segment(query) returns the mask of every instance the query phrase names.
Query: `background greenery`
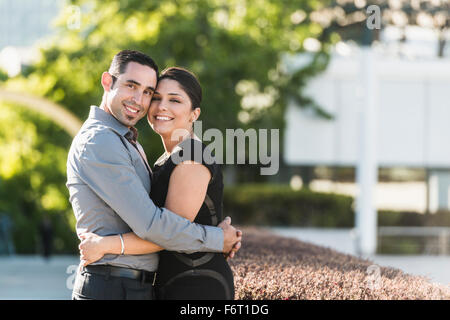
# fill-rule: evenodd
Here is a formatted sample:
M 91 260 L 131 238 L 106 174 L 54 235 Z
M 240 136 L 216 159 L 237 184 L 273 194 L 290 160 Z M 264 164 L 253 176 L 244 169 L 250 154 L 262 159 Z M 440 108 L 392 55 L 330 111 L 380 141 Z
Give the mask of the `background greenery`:
M 274 0 L 236 1 L 206 0 L 112 1 L 74 0 L 68 2 L 55 23 L 55 35 L 41 41 L 38 61 L 22 70 L 19 76 L 10 79 L 4 72 L 0 72 L 0 86 L 9 90 L 35 94 L 56 102 L 84 120 L 88 114 L 90 105 L 99 104 L 103 93 L 100 83 L 101 73 L 108 69 L 112 57 L 122 49 L 136 49 L 147 53 L 154 58 L 161 70 L 174 65 L 187 67 L 196 73 L 205 90 L 202 113 L 203 129 L 214 127 L 223 131 L 227 128 L 284 128 L 283 114 L 288 100 L 294 99 L 322 115 L 326 115 L 314 102 L 303 94 L 302 90 L 308 79 L 324 69 L 328 62 L 329 44 L 339 39 L 324 33 L 320 24 L 309 19 L 309 13 L 322 7 L 328 1 L 306 0 L 283 1 Z M 15 105 L 1 103 L 0 156 L 0 212 L 11 217 L 14 226 L 13 235 L 17 253 L 39 252 L 39 227 L 45 215 L 51 219 L 54 230 L 54 248 L 56 253 L 74 252 L 77 242 L 74 232 L 74 220 L 65 186 L 65 161 L 71 138 L 60 128 L 41 116 Z M 302 44 L 305 38 L 321 39 L 322 45 L 319 51 L 307 55 L 307 63 L 299 70 L 286 70 L 282 63 L 283 55 L 305 52 Z M 156 160 L 163 151 L 159 136 L 152 133 L 144 120 L 138 126 L 141 141 L 151 162 Z M 71 4 L 81 8 L 80 29 L 68 28 L 73 12 Z M 304 18 L 293 21 L 292 15 L 300 9 Z
M 293 190 L 288 185 L 276 184 L 241 184 L 241 185 L 225 188 L 224 199 L 224 213 L 233 217 L 234 223 L 249 225 L 270 226 L 284 226 L 338 228 L 354 228 L 355 214 L 354 208 L 355 202 L 353 197 L 338 194 L 314 192 L 304 188 L 300 190 Z M 378 226 L 450 226 L 450 212 L 442 211 L 432 214 L 423 214 L 415 212 L 380 210 L 378 214 Z
M 223 131 L 227 128 L 281 128 L 279 141 L 283 141 L 284 115 L 287 104 L 292 101 L 305 108 L 309 108 L 321 117 L 331 117 L 303 92 L 307 82 L 327 67 L 330 46 L 343 37 L 353 36 L 347 29 L 358 29 L 358 23 L 344 28 L 341 15 L 334 17 L 338 12 L 336 1 L 318 0 L 156 0 L 149 1 L 73 0 L 68 2 L 55 24 L 56 34 L 41 43 L 39 61 L 25 68 L 19 76 L 10 78 L 0 70 L 0 87 L 42 96 L 63 106 L 83 120 L 87 117 L 90 105 L 100 104 L 102 93 L 100 74 L 107 69 L 114 54 L 125 48 L 143 51 L 153 57 L 161 69 L 174 65 L 187 67 L 196 73 L 204 89 L 204 98 L 201 118 L 204 130 L 213 127 Z M 64 131 L 44 117 L 16 105 L 0 103 L 0 213 L 9 215 L 14 223 L 13 236 L 18 254 L 39 252 L 39 227 L 45 215 L 51 220 L 54 230 L 54 248 L 56 253 L 75 252 L 77 242 L 74 232 L 74 220 L 65 186 L 65 162 L 71 139 Z M 270 185 L 237 185 L 226 190 L 224 207 L 237 223 L 263 225 L 287 225 L 329 227 L 352 227 L 354 222 L 353 199 L 337 195 L 316 193 L 306 190 L 295 192 L 286 186 Z M 152 133 L 144 120 L 138 124 L 140 139 L 152 163 L 163 150 L 158 136 Z M 380 219 L 390 224 L 423 222 L 419 216 L 380 212 Z M 287 56 L 303 53 L 304 63 L 299 69 L 287 69 L 283 61 Z M 67 28 L 72 15 L 70 4 L 81 7 L 81 29 Z M 306 52 L 303 43 L 308 38 L 316 39 L 321 44 L 317 52 Z M 243 170 L 237 175 L 244 176 L 246 181 L 266 182 L 261 176 L 255 177 Z M 344 16 L 364 9 L 344 6 Z M 316 14 L 331 9 L 333 14 Z M 448 216 L 444 212 L 443 219 L 448 222 Z M 322 19 L 329 16 L 329 22 Z
M 70 146 L 71 138 L 65 131 L 40 115 L 19 106 L 4 103 L 0 103 L 0 214 L 6 214 L 10 216 L 13 223 L 12 236 L 17 253 L 33 253 L 41 251 L 40 228 L 44 215 L 51 221 L 54 232 L 53 246 L 56 252 L 63 253 L 74 252 L 77 248 L 78 242 L 74 234 L 75 219 L 68 201 L 68 192 L 65 186 L 65 171 L 68 145 Z

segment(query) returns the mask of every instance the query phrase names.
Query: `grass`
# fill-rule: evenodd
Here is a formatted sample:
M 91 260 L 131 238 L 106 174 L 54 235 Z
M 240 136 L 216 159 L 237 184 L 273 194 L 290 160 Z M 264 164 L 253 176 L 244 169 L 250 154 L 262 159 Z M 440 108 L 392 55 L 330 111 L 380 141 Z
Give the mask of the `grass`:
M 235 299 L 262 300 L 277 300 L 300 299 L 315 300 L 319 299 L 336 300 L 407 300 L 450 299 L 450 287 L 438 284 L 434 284 L 424 277 L 409 275 L 398 269 L 374 266 L 373 262 L 337 252 L 333 250 L 292 239 L 280 237 L 272 234 L 267 231 L 251 227 L 241 228 L 244 233 L 242 247 L 234 259 L 229 260 L 235 279 Z

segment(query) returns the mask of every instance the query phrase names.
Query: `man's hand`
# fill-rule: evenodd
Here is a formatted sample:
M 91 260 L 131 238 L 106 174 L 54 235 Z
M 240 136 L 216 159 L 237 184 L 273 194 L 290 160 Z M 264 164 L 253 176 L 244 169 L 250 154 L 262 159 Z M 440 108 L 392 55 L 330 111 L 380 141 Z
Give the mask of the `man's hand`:
M 238 230 L 231 225 L 231 217 L 227 217 L 217 226 L 223 229 L 224 235 L 224 243 L 223 252 L 227 255 L 224 255 L 228 258 L 233 258 L 236 252 L 240 249 L 241 245 L 242 235 L 242 231 Z

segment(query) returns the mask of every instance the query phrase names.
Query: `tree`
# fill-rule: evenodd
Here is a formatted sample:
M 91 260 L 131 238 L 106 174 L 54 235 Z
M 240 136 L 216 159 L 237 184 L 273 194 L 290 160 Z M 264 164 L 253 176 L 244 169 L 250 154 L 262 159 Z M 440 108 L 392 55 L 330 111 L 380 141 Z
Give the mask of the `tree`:
M 324 29 L 324 34 L 336 32 L 345 40 L 352 39 L 360 44 L 363 38 L 362 32 L 366 29 L 367 9 L 374 6 L 380 9 L 381 17 L 381 28 L 389 25 L 398 27 L 403 31 L 403 35 L 400 41 L 405 41 L 406 37 L 405 30 L 406 26 L 420 26 L 426 28 L 432 28 L 438 32 L 437 57 L 443 57 L 447 39 L 445 35 L 450 29 L 450 1 L 446 0 L 397 0 L 393 1 L 385 0 L 333 0 L 330 5 L 315 11 L 311 13 L 312 20 L 320 24 Z M 378 28 L 375 32 L 375 38 L 379 40 L 380 33 Z
M 302 107 L 310 107 L 322 115 L 328 115 L 302 92 L 307 80 L 325 68 L 328 61 L 328 52 L 331 34 L 324 35 L 319 24 L 310 20 L 308 14 L 314 10 L 321 8 L 328 1 L 306 0 L 287 1 L 271 0 L 243 1 L 204 0 L 152 1 L 99 1 L 75 0 L 69 4 L 80 8 L 80 29 L 69 29 L 66 24 L 73 21 L 73 10 L 65 10 L 57 22 L 59 33 L 42 52 L 42 60 L 37 64 L 29 67 L 22 77 L 8 82 L 11 87 L 27 87 L 33 91 L 65 106 L 82 119 L 87 117 L 89 105 L 100 103 L 101 97 L 100 74 L 107 69 L 114 54 L 125 48 L 141 50 L 152 56 L 161 68 L 175 65 L 187 67 L 197 74 L 204 90 L 204 98 L 201 118 L 204 129 L 214 127 L 223 131 L 227 128 L 283 128 L 285 107 L 289 98 L 298 101 Z M 304 40 L 318 38 L 323 43 L 317 52 L 311 53 L 311 62 L 303 69 L 293 73 L 282 69 L 282 58 L 284 54 L 305 52 Z M 144 120 L 137 126 L 142 132 L 143 144 L 153 161 L 162 151 L 158 138 L 150 132 Z
M 119 1 L 71 0 L 56 22 L 57 34 L 42 45 L 40 61 L 26 68 L 20 76 L 6 80 L 3 87 L 13 90 L 21 90 L 45 97 L 64 106 L 83 120 L 87 117 L 90 105 L 99 104 L 103 93 L 100 83 L 101 74 L 108 69 L 112 57 L 122 49 L 133 49 L 145 52 L 152 56 L 161 68 L 177 65 L 186 67 L 196 73 L 203 87 L 204 95 L 201 118 L 204 130 L 213 127 L 224 132 L 226 128 L 284 128 L 284 110 L 291 99 L 323 116 L 330 116 L 303 93 L 307 80 L 326 68 L 330 43 L 339 40 L 331 33 L 324 33 L 320 24 L 311 20 L 309 14 L 324 7 L 330 1 L 308 0 L 189 0 Z M 36 231 L 37 221 L 44 211 L 52 211 L 65 222 L 60 224 L 73 228 L 74 224 L 65 184 L 65 162 L 70 140 L 59 128 L 39 129 L 48 125 L 48 120 L 23 112 L 16 113 L 11 106 L 10 117 L 17 118 L 17 130 L 22 131 L 27 127 L 34 126 L 32 135 L 37 142 L 31 144 L 29 153 L 19 155 L 21 166 L 7 176 L 0 172 L 1 185 L 0 202 L 15 214 L 16 224 L 26 225 L 31 234 Z M 163 152 L 160 140 L 143 120 L 138 125 L 140 137 L 150 161 L 154 161 Z M 284 64 L 285 55 L 306 53 L 310 59 L 300 70 L 292 70 Z M 30 138 L 8 135 L 9 130 L 2 130 L 0 136 L 10 147 L 17 141 Z M 320 45 L 309 53 L 305 44 L 315 40 Z M 72 248 L 76 240 L 71 233 L 71 240 L 63 241 L 65 248 Z M 30 244 L 28 240 L 19 245 L 27 251 Z M 0 158 L 0 165 L 6 165 L 11 158 Z M 54 233 L 61 239 L 66 236 L 61 230 Z
M 44 215 L 47 214 L 55 232 L 55 251 L 59 253 L 70 253 L 76 251 L 77 243 L 75 233 L 69 231 L 75 228 L 75 220 L 68 202 L 68 192 L 65 186 L 65 168 L 67 156 L 67 147 L 70 143 L 71 137 L 61 128 L 42 116 L 19 106 L 6 103 L 0 103 L 1 112 L 0 119 L 0 212 L 9 216 L 13 223 L 13 240 L 18 253 L 35 253 L 39 248 L 37 240 L 39 232 L 38 228 Z

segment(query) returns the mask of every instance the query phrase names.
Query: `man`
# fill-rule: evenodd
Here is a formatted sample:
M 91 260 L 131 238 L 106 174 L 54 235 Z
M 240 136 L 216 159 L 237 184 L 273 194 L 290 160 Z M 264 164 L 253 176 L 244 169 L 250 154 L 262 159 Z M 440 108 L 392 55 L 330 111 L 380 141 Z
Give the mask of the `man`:
M 141 52 L 125 50 L 118 53 L 113 59 L 109 71 L 102 74 L 101 82 L 104 89 L 104 93 L 100 107 L 92 106 L 88 118 L 72 142 L 67 161 L 67 184 L 70 194 L 70 199 L 77 221 L 77 233 L 91 232 L 102 236 L 126 233 L 132 231 L 141 238 L 155 243 L 169 250 L 191 253 L 196 251 L 233 253 L 240 247 L 241 233 L 236 231 L 227 219 L 217 227 L 198 225 L 164 208 L 157 208 L 149 197 L 151 171 L 142 148 L 136 141 L 137 135 L 134 125 L 146 115 L 157 83 L 158 68 L 152 59 Z M 158 254 L 134 255 L 125 255 L 107 255 L 89 266 L 81 268 L 77 275 L 73 291 L 73 299 L 152 299 L 154 282 L 158 261 Z

